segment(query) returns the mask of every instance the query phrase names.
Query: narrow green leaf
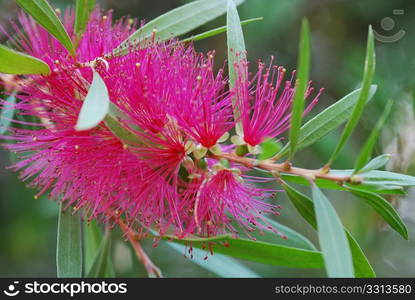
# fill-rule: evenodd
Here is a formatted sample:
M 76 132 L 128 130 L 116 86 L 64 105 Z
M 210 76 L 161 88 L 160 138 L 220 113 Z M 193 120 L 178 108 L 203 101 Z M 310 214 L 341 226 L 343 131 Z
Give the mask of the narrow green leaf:
M 379 169 L 385 166 L 389 161 L 391 157 L 391 155 L 389 154 L 383 154 L 381 155 L 376 157 L 370 161 L 357 172 L 358 174 L 368 172 L 374 170 Z
M 398 182 L 388 181 L 377 181 L 369 180 L 364 178 L 360 175 L 357 176 L 362 180 L 362 183 L 356 184 L 355 185 L 362 189 L 380 194 L 392 194 L 405 195 L 404 189 L 400 186 Z M 345 187 L 340 185 L 333 181 L 325 179 L 318 178 L 315 182 L 317 186 L 321 188 L 342 191 L 348 191 Z M 285 173 L 280 173 L 281 178 L 286 181 L 307 186 L 311 183 L 303 177 L 296 175 Z M 342 175 L 347 176 L 352 174 L 350 173 L 345 173 L 341 172 Z M 338 172 L 331 172 L 328 174 L 333 174 Z M 342 170 L 333 170 L 336 171 L 344 171 Z
M 375 126 L 368 139 L 361 150 L 356 161 L 355 166 L 355 173 L 359 173 L 364 166 L 368 163 L 372 156 L 374 146 L 377 140 L 381 130 L 391 110 L 393 103 L 391 100 L 386 105 L 385 109 L 382 115 Z
M 31 56 L 16 51 L 6 47 L 0 44 L 0 72 L 2 73 L 23 75 L 26 74 L 35 74 L 48 75 L 51 71 L 48 65 L 43 61 Z
M 17 3 L 43 27 L 61 43 L 69 52 L 73 56 L 75 56 L 75 50 L 72 41 L 64 27 L 62 23 L 51 6 L 47 0 L 16 0 Z
M 287 238 L 285 239 L 276 236 L 274 232 L 268 230 L 264 231 L 261 235 L 257 236 L 259 240 L 276 244 L 283 245 L 290 247 L 299 248 L 309 250 L 317 251 L 317 250 L 313 243 L 308 239 L 296 231 L 286 226 L 271 219 L 264 217 L 267 222 L 281 234 L 282 234 Z
M 85 252 L 84 256 L 85 274 L 88 274 L 98 252 L 98 250 L 103 238 L 103 234 L 101 230 L 95 220 L 92 220 L 90 223 L 84 222 L 84 246 Z
M 300 214 L 314 229 L 317 229 L 317 222 L 315 217 L 314 206 L 313 201 L 305 195 L 290 186 L 283 181 L 280 181 L 281 184 L 289 199 Z
M 235 86 L 235 82 L 237 75 L 235 65 L 242 61 L 246 59 L 246 51 L 244 38 L 240 20 L 238 12 L 236 6 L 232 0 L 227 0 L 227 43 L 228 51 L 229 79 L 231 89 Z
M 57 263 L 57 276 L 60 278 L 79 278 L 82 276 L 83 264 L 82 239 L 82 226 L 79 214 L 72 215 L 69 209 L 64 212 L 61 204 L 59 212 L 58 226 L 57 247 L 56 261 Z
M 208 259 L 204 259 L 208 253 L 206 250 L 201 250 L 193 247 L 192 252 L 192 257 L 190 261 L 211 272 L 223 278 L 257 278 L 262 277 L 250 269 L 246 266 L 234 259 L 228 256 L 217 253 L 213 255 L 208 257 Z M 183 245 L 175 243 L 165 243 L 168 245 L 179 253 L 183 255 L 189 248 Z
M 231 90 L 235 87 L 236 81 L 238 76 L 245 76 L 244 72 L 239 72 L 237 69 L 237 65 L 245 60 L 246 60 L 246 54 L 245 43 L 242 29 L 238 12 L 235 3 L 231 0 L 227 0 L 227 39 L 228 55 L 229 77 L 229 86 Z M 237 98 L 233 96 L 232 100 L 233 112 L 235 120 L 240 120 L 240 113 L 237 106 L 238 106 L 236 102 Z M 237 132 L 243 133 L 242 124 L 239 122 L 236 123 Z M 246 78 L 239 78 L 240 81 L 244 81 Z
M 214 238 L 208 238 L 202 239 L 198 238 L 176 239 L 173 237 L 167 237 L 177 243 L 183 244 L 185 245 L 191 243 L 192 247 L 202 249 L 209 249 L 210 246 L 215 253 L 219 253 L 242 259 L 248 260 L 271 265 L 275 265 L 298 268 L 323 268 L 324 265 L 322 256 L 320 252 L 313 251 L 278 245 L 270 243 L 250 240 L 241 238 L 237 239 L 230 236 L 219 236 Z
M 269 139 L 261 143 L 261 152 L 258 157 L 259 160 L 265 160 L 273 157 L 277 152 L 281 150 L 282 146 L 281 143 L 277 140 L 273 139 Z
M 98 125 L 106 116 L 109 110 L 110 106 L 110 101 L 107 87 L 106 87 L 105 83 L 99 74 L 94 70 L 93 73 L 93 80 L 83 104 L 76 124 L 75 129 L 79 131 L 91 129 Z
M 103 240 L 103 234 L 101 229 L 95 220 L 88 223 L 84 222 L 84 246 L 85 252 L 84 256 L 85 266 L 85 274 L 88 274 L 90 271 L 95 259 L 99 253 L 99 248 Z M 111 256 L 108 256 L 107 259 L 106 272 L 104 277 L 114 277 L 115 274 L 111 258 Z
M 356 196 L 364 200 L 369 205 L 396 231 L 405 239 L 408 240 L 408 232 L 406 227 L 403 221 L 396 210 L 390 203 L 380 196 L 374 193 L 369 192 L 348 186 L 348 189 Z
M 86 277 L 91 278 L 105 277 L 107 274 L 109 258 L 110 254 L 111 242 L 111 232 L 109 228 L 106 229 L 106 230 L 100 246 L 94 260 L 92 265 Z
M 317 228 L 320 245 L 322 250 L 325 263 L 326 270 L 329 277 L 354 277 L 353 261 L 352 258 L 349 244 L 342 224 L 334 208 L 326 197 L 315 184 L 312 184 L 312 190 L 314 207 L 317 223 Z
M 376 274 L 358 243 L 357 242 L 351 234 L 346 228 L 344 228 L 349 244 L 352 257 L 353 257 L 353 265 L 356 279 L 357 278 L 376 278 Z
M 347 141 L 351 135 L 354 129 L 359 121 L 368 98 L 370 93 L 370 89 L 375 70 L 375 51 L 374 42 L 373 31 L 371 26 L 369 26 L 367 48 L 364 71 L 361 91 L 359 95 L 359 98 L 355 105 L 351 116 L 344 129 L 337 146 L 330 159 L 327 165 L 330 165 L 335 160 Z
M 3 135 L 8 129 L 10 125 L 12 119 L 14 115 L 14 110 L 15 112 L 14 106 L 16 102 L 16 92 L 13 92 L 2 104 L 2 108 L 0 116 L 0 135 Z
M 113 134 L 117 137 L 126 145 L 133 144 L 131 145 L 141 144 L 143 143 L 135 133 L 122 125 L 122 122 L 128 120 L 128 117 L 120 111 L 120 110 L 114 103 L 110 103 L 109 111 L 107 115 L 104 120 L 105 125 L 110 129 Z M 137 126 L 136 130 L 141 131 Z
M 205 39 L 214 36 L 218 35 L 222 33 L 227 32 L 227 26 L 223 26 L 216 28 L 190 37 L 182 40 L 182 42 L 192 42 Z M 242 21 L 240 22 L 241 26 L 242 26 L 255 22 L 264 20 L 263 19 L 263 17 L 259 17 L 257 18 L 253 18 Z
M 272 226 L 276 231 L 277 229 L 278 234 L 271 230 L 256 230 L 252 232 L 249 232 L 249 238 L 253 238 L 263 242 L 267 242 L 279 245 L 310 250 L 317 251 L 316 247 L 305 237 L 299 233 L 292 229 L 267 217 L 263 217 L 268 226 Z M 242 238 L 243 231 L 244 233 L 243 228 L 236 222 L 232 222 L 232 226 L 240 233 Z M 282 238 L 279 234 L 283 235 L 287 238 Z
M 292 159 L 297 149 L 297 145 L 299 137 L 302 120 L 302 116 L 304 111 L 305 94 L 307 89 L 308 83 L 310 64 L 310 54 L 311 50 L 310 41 L 310 33 L 308 21 L 305 18 L 302 23 L 300 42 L 298 63 L 297 78 L 293 102 L 292 112 L 291 116 L 290 125 L 289 139 L 290 143 L 290 151 L 289 160 L 293 160 Z
M 317 229 L 317 223 L 314 210 L 314 206 L 313 202 L 310 198 L 303 194 L 299 192 L 284 182 L 280 182 L 292 203 L 301 216 L 315 229 Z M 353 260 L 353 264 L 355 272 L 355 276 L 359 278 L 372 278 L 376 277 L 376 275 L 368 260 L 360 247 L 349 231 L 345 228 L 344 228 L 346 235 L 348 239 Z
M 199 0 L 187 4 L 172 10 L 147 23 L 120 44 L 117 48 L 113 50 L 113 55 L 120 55 L 124 54 L 126 49 L 132 45 L 136 45 L 140 44 L 145 46 L 147 40 L 151 40 L 154 33 L 155 38 L 161 41 L 169 39 L 186 33 L 218 17 L 226 12 L 225 0 Z M 237 6 L 245 0 L 233 0 Z
M 75 33 L 78 37 L 79 38 L 81 37 L 85 30 L 88 23 L 89 17 L 95 6 L 95 0 L 76 0 L 76 16 L 74 25 Z
M 356 175 L 355 176 L 367 184 L 387 185 L 404 186 L 415 186 L 415 177 L 413 176 L 397 173 L 387 171 L 373 170 L 371 171 Z M 330 174 L 338 176 L 351 176 L 355 170 L 330 170 Z
M 324 110 L 301 127 L 299 137 L 297 144 L 297 150 L 298 150 L 313 144 L 326 135 L 337 128 L 349 118 L 352 113 L 352 109 L 358 100 L 361 89 L 359 89 L 352 92 Z M 287 154 L 290 148 L 290 144 L 289 141 L 275 157 L 281 157 Z M 374 95 L 378 86 L 372 85 L 369 93 L 368 102 Z

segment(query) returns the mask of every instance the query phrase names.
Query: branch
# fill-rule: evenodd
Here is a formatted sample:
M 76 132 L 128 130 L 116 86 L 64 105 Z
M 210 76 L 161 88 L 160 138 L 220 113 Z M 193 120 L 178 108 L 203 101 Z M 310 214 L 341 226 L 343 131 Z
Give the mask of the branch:
M 352 183 L 353 181 L 351 176 L 339 176 L 328 174 L 327 169 L 307 169 L 294 167 L 289 163 L 286 162 L 282 163 L 276 163 L 270 160 L 259 161 L 259 160 L 246 157 L 240 157 L 235 154 L 231 153 L 223 153 L 210 156 L 218 160 L 225 159 L 231 162 L 237 163 L 249 168 L 257 168 L 271 172 L 275 176 L 279 177 L 279 173 L 281 172 L 300 176 L 310 180 L 314 180 L 317 178 L 319 178 L 336 182 L 340 184 L 347 182 Z

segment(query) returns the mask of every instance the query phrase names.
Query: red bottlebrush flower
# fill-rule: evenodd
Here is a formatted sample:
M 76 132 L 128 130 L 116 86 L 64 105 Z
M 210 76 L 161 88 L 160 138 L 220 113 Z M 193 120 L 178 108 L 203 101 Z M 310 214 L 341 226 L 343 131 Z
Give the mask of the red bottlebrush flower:
M 286 71 L 285 68 L 272 65 L 272 60 L 269 68 L 260 62 L 258 66 L 258 70 L 255 76 L 251 80 L 247 74 L 247 68 L 248 64 L 246 61 L 240 63 L 237 67 L 239 75 L 236 84 L 236 92 L 238 100 L 238 108 L 240 111 L 240 121 L 242 125 L 244 142 L 251 146 L 255 146 L 261 144 L 265 139 L 277 137 L 288 129 L 291 115 L 291 109 L 294 93 L 294 71 L 290 80 L 284 81 Z M 304 115 L 308 113 L 314 106 L 317 102 L 322 91 L 322 88 L 304 111 Z M 312 94 L 313 90 L 310 83 L 305 94 L 306 99 Z

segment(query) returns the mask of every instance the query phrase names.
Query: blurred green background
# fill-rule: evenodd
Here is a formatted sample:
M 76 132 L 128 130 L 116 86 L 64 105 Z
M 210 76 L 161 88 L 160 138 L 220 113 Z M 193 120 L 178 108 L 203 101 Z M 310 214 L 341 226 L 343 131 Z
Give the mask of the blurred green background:
M 312 30 L 313 60 L 311 77 L 316 88 L 324 87 L 325 91 L 319 104 L 310 115 L 314 115 L 357 87 L 361 79 L 368 27 L 370 23 L 378 34 L 384 37 L 392 37 L 405 31 L 404 36 L 391 43 L 382 42 L 383 37 L 376 43 L 377 61 L 376 83 L 380 86 L 376 96 L 367 107 L 358 128 L 334 166 L 338 168 L 351 168 L 358 152 L 373 127 L 387 100 L 391 97 L 395 102 L 394 111 L 383 132 L 376 153 L 392 153 L 395 157 L 387 168 L 397 171 L 402 171 L 415 175 L 412 163 L 415 150 L 415 122 L 412 103 L 415 91 L 415 2 L 406 0 L 366 0 L 358 1 L 336 0 L 246 0 L 239 10 L 242 19 L 263 16 L 264 20 L 244 27 L 246 43 L 251 66 L 255 67 L 257 58 L 268 62 L 271 56 L 275 56 L 276 64 L 285 66 L 289 70 L 294 69 L 296 64 L 300 22 L 303 17 L 309 18 Z M 12 159 L 6 151 L 0 150 L 0 277 L 56 277 L 55 262 L 56 228 L 58 206 L 45 197 L 34 201 L 34 192 L 18 181 L 17 175 L 5 169 Z M 388 198 L 398 207 L 410 232 L 410 241 L 405 241 L 381 221 L 373 210 L 360 201 L 345 193 L 327 192 L 347 227 L 353 232 L 380 277 L 415 277 L 415 260 L 413 256 L 415 249 L 415 202 L 413 198 L 415 191 L 408 191 L 408 196 L 397 199 Z M 149 254 L 167 277 L 216 276 L 188 260 L 181 254 L 162 244 L 154 249 L 151 242 L 145 245 Z M 104 9 L 114 9 L 117 17 L 128 15 L 148 20 L 189 1 L 179 0 L 96 0 Z M 115 230 L 112 250 L 118 277 L 146 276 L 143 268 L 136 262 L 131 248 L 123 241 L 120 233 Z M 340 131 L 326 137 L 312 147 L 299 153 L 295 164 L 305 167 L 316 168 L 322 166 L 328 158 L 336 143 Z M 276 199 L 283 207 L 278 221 L 295 229 L 317 243 L 315 232 L 299 216 L 281 193 Z M 289 277 L 324 276 L 324 271 L 291 269 L 244 262 L 262 276 L 277 277 Z M 225 34 L 196 43 L 196 48 L 202 51 L 216 49 L 218 66 L 222 66 L 226 53 L 226 39 Z M 15 18 L 18 9 L 13 0 L 0 0 L 0 24 L 9 29 L 9 21 Z M 195 32 L 205 31 L 225 24 L 225 18 L 221 17 Z M 63 9 L 75 1 L 50 1 L 57 7 Z M 5 37 L 0 34 L 1 43 L 5 42 Z

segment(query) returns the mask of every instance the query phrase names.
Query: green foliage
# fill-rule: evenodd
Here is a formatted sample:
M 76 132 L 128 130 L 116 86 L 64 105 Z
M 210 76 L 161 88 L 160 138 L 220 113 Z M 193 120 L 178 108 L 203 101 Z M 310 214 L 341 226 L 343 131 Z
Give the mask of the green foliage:
M 23 75 L 24 74 L 38 74 L 47 75 L 51 73 L 49 66 L 43 61 L 31 56 L 16 51 L 6 47 L 0 44 L 0 72 L 3 73 Z
M 122 125 L 123 122 L 128 120 L 128 116 L 125 115 L 116 105 L 111 102 L 109 106 L 109 110 L 107 115 L 104 120 L 105 124 L 111 131 L 116 137 L 118 137 L 121 142 L 126 145 L 131 144 L 142 144 L 142 142 L 136 134 L 132 131 Z M 136 127 L 135 130 L 140 131 L 140 128 Z
M 368 35 L 367 50 L 366 55 L 364 71 L 363 75 L 362 88 L 359 95 L 359 98 L 354 107 L 353 112 L 344 129 L 336 148 L 332 154 L 328 164 L 329 165 L 334 161 L 340 152 L 351 135 L 354 129 L 359 121 L 368 98 L 369 98 L 371 85 L 375 70 L 375 51 L 373 31 L 370 25 Z
M 205 260 L 204 258 L 209 254 L 204 250 L 193 248 L 192 253 L 188 256 L 191 256 L 191 261 L 196 264 L 205 269 L 223 278 L 257 278 L 261 277 L 260 275 L 250 269 L 246 266 L 234 259 L 228 256 L 217 253 L 209 257 Z M 188 247 L 180 244 L 170 242 L 166 242 L 167 246 L 168 245 L 182 255 L 188 251 Z
M 106 116 L 109 110 L 110 106 L 110 101 L 107 87 L 106 87 L 105 83 L 99 74 L 94 70 L 93 73 L 93 80 L 83 104 L 80 112 L 78 118 L 77 123 L 75 129 L 79 131 L 92 129 L 100 123 Z
M 218 35 L 222 33 L 227 32 L 227 26 L 223 26 L 192 36 L 191 37 L 181 40 L 183 42 L 192 42 L 201 40 Z M 245 20 L 240 22 L 241 27 L 242 26 L 259 21 L 263 21 L 263 17 L 259 17 L 257 18 L 253 18 Z
M 107 277 L 109 273 L 112 268 L 112 263 L 110 258 L 111 240 L 111 232 L 109 228 L 107 228 L 101 242 L 92 264 L 86 276 L 86 277 L 90 278 L 94 278 Z
M 363 183 L 368 184 L 390 186 L 415 186 L 415 177 L 413 176 L 392 172 L 377 170 L 374 170 L 353 176 L 358 179 Z M 345 176 L 352 176 L 355 170 L 331 170 L 329 174 Z M 359 183 L 359 187 L 364 185 L 360 184 Z
M 383 113 L 379 119 L 375 127 L 369 137 L 367 141 L 361 150 L 357 159 L 355 166 L 355 173 L 359 173 L 364 166 L 366 170 L 371 169 L 365 166 L 369 161 L 372 155 L 373 149 L 376 143 L 379 136 L 381 130 L 391 110 L 393 103 L 391 100 L 387 104 Z M 376 165 L 372 161 L 373 169 L 377 169 Z M 384 164 L 387 164 L 387 159 L 386 161 Z
M 84 32 L 87 26 L 89 18 L 91 13 L 94 9 L 95 5 L 95 0 L 76 0 L 76 16 L 74 26 L 75 33 L 77 36 L 79 40 L 80 38 Z
M 274 139 L 269 139 L 261 143 L 261 152 L 258 157 L 259 160 L 265 160 L 271 158 L 277 153 L 281 150 L 282 146 L 280 142 Z
M 322 257 L 320 252 L 284 246 L 278 244 L 259 241 L 255 241 L 241 238 L 233 238 L 229 236 L 216 236 L 218 237 L 210 238 L 178 239 L 171 237 L 176 243 L 185 244 L 191 242 L 192 247 L 209 250 L 210 246 L 215 253 L 220 253 L 238 258 L 266 264 L 298 268 L 321 268 L 324 266 Z
M 245 43 L 242 29 L 238 12 L 234 3 L 233 0 L 227 0 L 227 45 L 228 55 L 229 77 L 229 86 L 232 90 L 235 86 L 238 76 L 241 76 L 240 81 L 243 81 L 247 78 L 242 78 L 246 75 L 244 73 L 239 71 L 237 66 L 246 59 L 246 54 Z M 235 96 L 232 100 L 234 119 L 238 120 L 240 116 L 237 105 Z M 243 130 L 239 121 L 236 125 L 236 130 L 242 134 Z
M 391 155 L 387 154 L 383 154 L 381 155 L 376 157 L 370 161 L 365 165 L 364 165 L 357 173 L 355 168 L 355 173 L 359 174 L 360 173 L 365 173 L 374 170 L 379 169 L 383 167 L 389 162 Z
M 362 190 L 355 188 L 348 187 L 349 190 L 356 196 L 362 199 L 376 211 L 387 223 L 405 239 L 408 240 L 408 232 L 406 227 L 404 223 L 398 213 L 390 203 L 380 196 L 374 193 Z
M 352 109 L 357 102 L 361 89 L 352 92 L 324 110 L 301 127 L 296 149 L 298 150 L 304 148 L 313 144 L 337 128 L 349 118 L 352 113 Z M 281 157 L 287 154 L 290 148 L 290 144 L 289 141 L 277 155 L 276 157 Z M 369 94 L 368 101 L 372 98 L 376 91 L 377 87 L 378 86 L 372 85 Z
M 88 223 L 84 222 L 84 260 L 85 274 L 91 273 L 95 260 L 99 256 L 102 249 L 100 246 L 104 243 L 104 236 L 101 229 L 95 220 L 93 220 Z M 110 251 L 108 251 L 106 259 L 107 260 L 104 266 L 105 270 L 103 277 L 114 277 L 115 272 L 113 268 L 112 259 Z M 103 262 L 101 262 L 101 266 L 97 269 L 102 268 Z M 109 241 L 105 241 L 107 243 Z
M 43 27 L 61 43 L 69 52 L 73 56 L 75 56 L 75 49 L 73 44 L 67 32 L 62 23 L 51 6 L 47 0 L 16 0 L 17 3 L 29 14 Z
M 280 181 L 281 184 L 288 197 L 296 209 L 305 220 L 315 229 L 317 229 L 317 223 L 314 210 L 314 205 L 312 200 L 305 195 L 291 187 L 291 186 L 287 184 L 283 181 Z
M 329 277 L 354 277 L 353 263 L 348 241 L 341 222 L 334 208 L 326 197 L 315 184 L 312 184 L 312 190 L 315 214 L 317 222 L 317 228 L 320 245 L 324 256 L 326 270 Z
M 276 230 L 278 234 L 271 230 L 256 230 L 249 233 L 249 237 L 265 242 L 274 243 L 285 246 L 290 247 L 303 249 L 316 251 L 317 250 L 311 241 L 296 231 L 278 222 L 264 216 L 263 218 L 265 225 L 270 226 Z M 243 229 L 237 222 L 233 222 L 232 225 L 238 232 L 243 233 Z M 285 236 L 285 238 L 283 238 L 277 234 Z
M 0 135 L 2 135 L 6 132 L 10 125 L 12 119 L 14 115 L 14 108 L 13 106 L 16 102 L 16 94 L 14 91 L 6 100 L 7 104 L 4 103 L 3 106 L 0 116 Z
M 226 7 L 224 4 L 224 0 L 200 0 L 198 1 L 194 1 L 166 13 L 147 23 L 134 33 L 126 40 L 121 43 L 113 52 L 114 55 L 122 55 L 127 47 L 140 43 L 140 45 L 145 45 L 146 41 L 150 39 L 154 33 L 155 38 L 161 41 L 184 34 L 208 22 L 225 13 Z M 235 4 L 238 5 L 245 0 L 234 0 Z
M 376 276 L 375 272 L 369 262 L 364 253 L 357 242 L 351 234 L 346 228 L 344 228 L 349 244 L 351 253 L 353 260 L 353 265 L 356 279 L 357 278 L 375 278 Z
M 315 214 L 313 201 L 308 197 L 290 186 L 283 181 L 281 181 L 281 184 L 287 194 L 288 197 L 296 209 L 303 218 L 315 229 L 317 229 L 317 223 Z M 368 260 L 358 244 L 349 231 L 345 227 L 344 230 L 348 239 L 353 261 L 353 265 L 356 277 L 362 277 L 367 278 L 376 277 L 376 275 Z
M 415 177 L 397 173 L 375 170 L 367 172 L 366 173 L 353 176 L 354 170 L 331 170 L 327 175 L 341 176 L 350 180 L 355 179 L 355 183 L 350 182 L 345 184 L 350 184 L 364 190 L 375 192 L 379 194 L 405 194 L 401 187 L 406 186 L 415 186 Z M 334 190 L 346 191 L 347 189 L 337 183 L 327 179 L 321 178 L 317 178 L 315 181 L 316 185 L 322 188 Z M 310 182 L 305 178 L 299 175 L 284 173 L 279 174 L 283 180 L 292 182 L 298 184 L 309 186 Z
M 82 237 L 82 226 L 80 216 L 77 214 L 73 215 L 67 210 L 63 212 L 63 207 L 61 204 L 59 211 L 58 229 L 56 258 L 57 268 L 57 276 L 60 278 L 79 278 L 82 276 L 83 264 Z
M 310 66 L 310 55 L 311 50 L 310 41 L 310 33 L 308 21 L 304 19 L 302 23 L 299 51 L 298 70 L 295 91 L 293 100 L 293 104 L 291 116 L 289 137 L 290 145 L 290 151 L 289 160 L 292 160 L 296 151 L 297 151 L 297 146 L 304 109 L 305 97 L 306 90 L 307 90 Z

